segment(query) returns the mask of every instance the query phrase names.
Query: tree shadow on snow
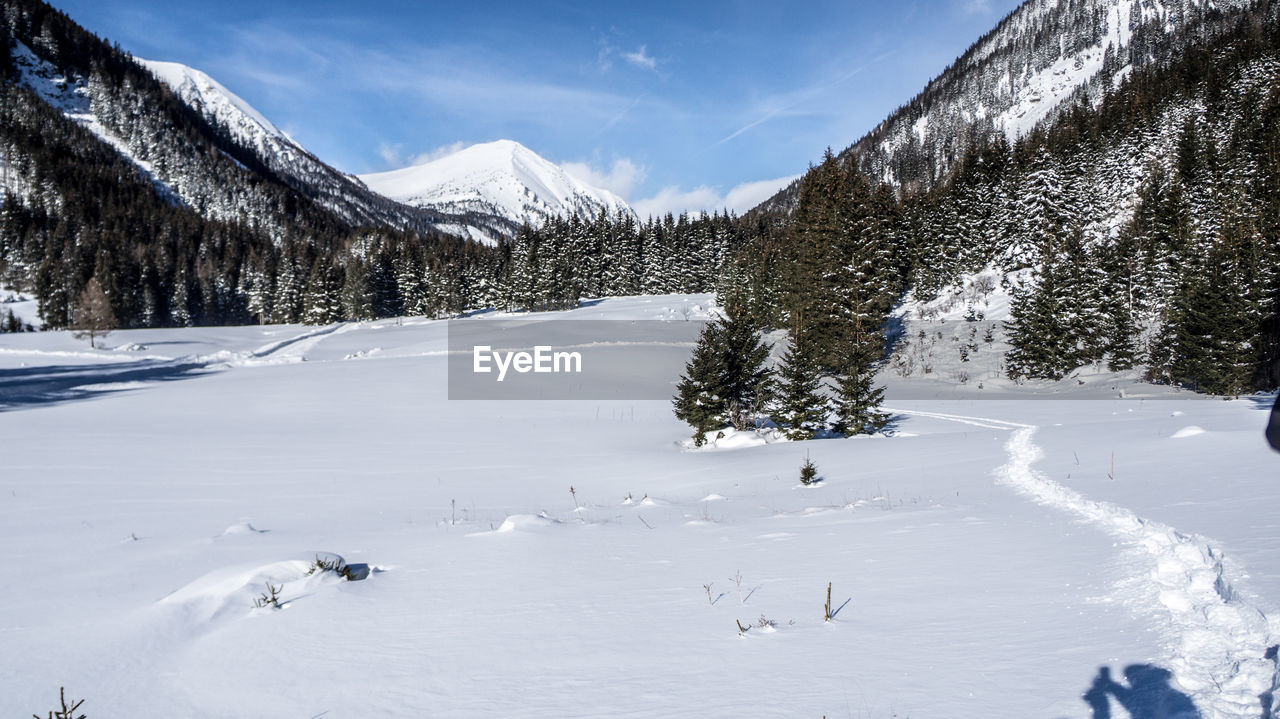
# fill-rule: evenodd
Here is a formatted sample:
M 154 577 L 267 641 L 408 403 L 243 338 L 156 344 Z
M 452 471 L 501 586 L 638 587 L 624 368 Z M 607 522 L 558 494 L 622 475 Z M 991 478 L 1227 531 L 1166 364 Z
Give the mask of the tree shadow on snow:
M 190 378 L 207 369 L 203 363 L 140 362 L 81 365 L 48 366 L 0 369 L 0 411 L 10 411 L 85 399 L 116 391 L 138 388 L 124 383 L 173 381 Z
M 1188 696 L 1170 686 L 1171 672 L 1155 665 L 1141 664 L 1127 666 L 1123 672 L 1126 684 L 1112 680 L 1109 667 L 1101 666 L 1091 686 L 1081 697 L 1092 709 L 1092 719 L 1112 719 L 1112 699 L 1122 707 L 1131 719 L 1201 719 L 1201 715 Z
M 890 358 L 900 343 L 905 340 L 907 325 L 903 318 L 896 316 L 891 316 L 886 322 L 884 327 L 885 339 L 884 351 L 882 359 L 886 360 Z
M 897 433 L 905 417 L 904 415 L 899 415 L 890 413 L 885 423 L 879 431 L 883 434 L 891 436 Z

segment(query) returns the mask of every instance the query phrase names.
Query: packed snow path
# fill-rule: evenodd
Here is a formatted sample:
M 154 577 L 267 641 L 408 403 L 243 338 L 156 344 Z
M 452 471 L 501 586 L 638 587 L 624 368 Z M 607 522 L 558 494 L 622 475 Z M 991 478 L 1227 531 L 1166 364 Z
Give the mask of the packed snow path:
M 1031 466 L 1044 455 L 1033 439 L 1038 427 L 996 419 L 899 409 L 895 413 L 953 421 L 984 428 L 1012 430 L 1012 435 L 1005 447 L 1009 460 L 994 472 L 1001 482 L 1037 502 L 1068 512 L 1116 537 L 1131 556 L 1136 579 L 1143 583 L 1144 605 L 1163 607 L 1169 646 L 1168 664 L 1180 686 L 1189 694 L 1206 719 L 1238 719 L 1257 717 L 1268 719 L 1280 715 L 1280 676 L 1271 619 L 1237 595 L 1224 571 L 1223 554 L 1202 538 L 1186 535 L 1169 526 L 1139 517 L 1133 511 L 1110 503 L 1091 500 L 1035 471 Z

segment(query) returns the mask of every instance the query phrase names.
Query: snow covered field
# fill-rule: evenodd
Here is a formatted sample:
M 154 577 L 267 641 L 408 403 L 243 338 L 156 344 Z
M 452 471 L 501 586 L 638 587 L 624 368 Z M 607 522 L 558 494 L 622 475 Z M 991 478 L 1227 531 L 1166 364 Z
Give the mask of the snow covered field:
M 687 431 L 664 402 L 449 402 L 445 396 L 446 322 L 388 320 L 327 327 L 250 327 L 116 332 L 96 352 L 64 332 L 0 336 L 0 544 L 10 559 L 0 597 L 0 716 L 26 716 L 53 708 L 63 684 L 91 719 L 118 717 L 589 716 L 1068 717 L 1127 716 L 1118 696 L 1151 718 L 1191 701 L 1202 717 L 1260 717 L 1273 699 L 1280 620 L 1280 460 L 1261 439 L 1270 398 L 1223 401 L 1176 395 L 1120 398 L 1112 375 L 1034 388 L 964 386 L 941 399 L 926 399 L 946 378 L 887 375 L 897 419 L 891 436 L 687 450 Z M 568 314 L 581 318 L 678 319 L 709 296 L 616 298 Z M 348 583 L 329 573 L 305 574 L 308 563 L 338 555 L 368 577 Z M 798 485 L 798 469 L 807 451 L 825 479 L 815 487 Z M 269 585 L 281 588 L 282 609 L 252 606 Z M 835 618 L 823 622 L 828 582 Z

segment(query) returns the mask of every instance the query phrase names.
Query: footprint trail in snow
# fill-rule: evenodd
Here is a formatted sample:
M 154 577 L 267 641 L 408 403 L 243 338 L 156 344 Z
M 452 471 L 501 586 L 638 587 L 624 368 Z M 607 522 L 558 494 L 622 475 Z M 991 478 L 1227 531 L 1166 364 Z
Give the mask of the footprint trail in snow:
M 1002 483 L 1039 503 L 1068 512 L 1122 540 L 1148 569 L 1139 578 L 1162 607 L 1168 636 L 1175 637 L 1167 663 L 1179 684 L 1191 697 L 1206 719 L 1236 719 L 1280 716 L 1280 679 L 1274 646 L 1280 627 L 1271 627 L 1272 620 L 1237 596 L 1224 572 L 1223 554 L 1200 537 L 1186 535 L 1167 525 L 1140 517 L 1131 510 L 1114 504 L 1091 500 L 1034 470 L 1032 465 L 1044 455 L 1033 439 L 1038 427 L 994 419 L 909 410 L 890 410 L 896 413 L 958 422 L 991 429 L 1004 429 L 1014 432 L 1005 446 L 1009 460 L 994 472 Z

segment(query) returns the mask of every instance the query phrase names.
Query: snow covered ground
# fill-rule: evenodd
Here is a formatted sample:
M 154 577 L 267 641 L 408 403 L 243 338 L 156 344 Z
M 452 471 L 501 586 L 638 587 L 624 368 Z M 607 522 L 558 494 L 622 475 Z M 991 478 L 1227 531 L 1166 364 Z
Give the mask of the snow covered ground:
M 1280 592 L 1280 459 L 1261 440 L 1270 397 L 1223 401 L 1175 395 L 1122 398 L 1104 381 L 986 391 L 953 382 L 951 399 L 930 399 L 947 384 L 937 376 L 894 377 L 889 404 L 898 416 L 890 436 L 686 450 L 687 431 L 664 402 L 452 402 L 445 399 L 446 322 L 388 320 L 323 327 L 250 327 L 116 332 L 96 352 L 64 332 L 0 336 L 0 542 L 10 560 L 0 599 L 0 716 L 25 716 L 53 708 L 63 685 L 91 719 L 149 716 L 587 716 L 1070 717 L 1125 716 L 1188 704 L 1202 717 L 1261 717 L 1274 692 Z M 580 318 L 673 319 L 710 304 L 707 295 L 609 299 L 567 314 Z M 365 578 L 351 583 L 307 565 L 339 556 Z M 804 488 L 796 477 L 807 452 L 824 481 Z M 253 604 L 276 586 L 283 609 Z M 828 582 L 835 618 L 823 621 Z
M 0 284 L 0 321 L 10 313 L 21 323 L 39 329 L 43 324 L 38 315 L 38 302 L 34 295 L 27 293 L 19 293 Z

